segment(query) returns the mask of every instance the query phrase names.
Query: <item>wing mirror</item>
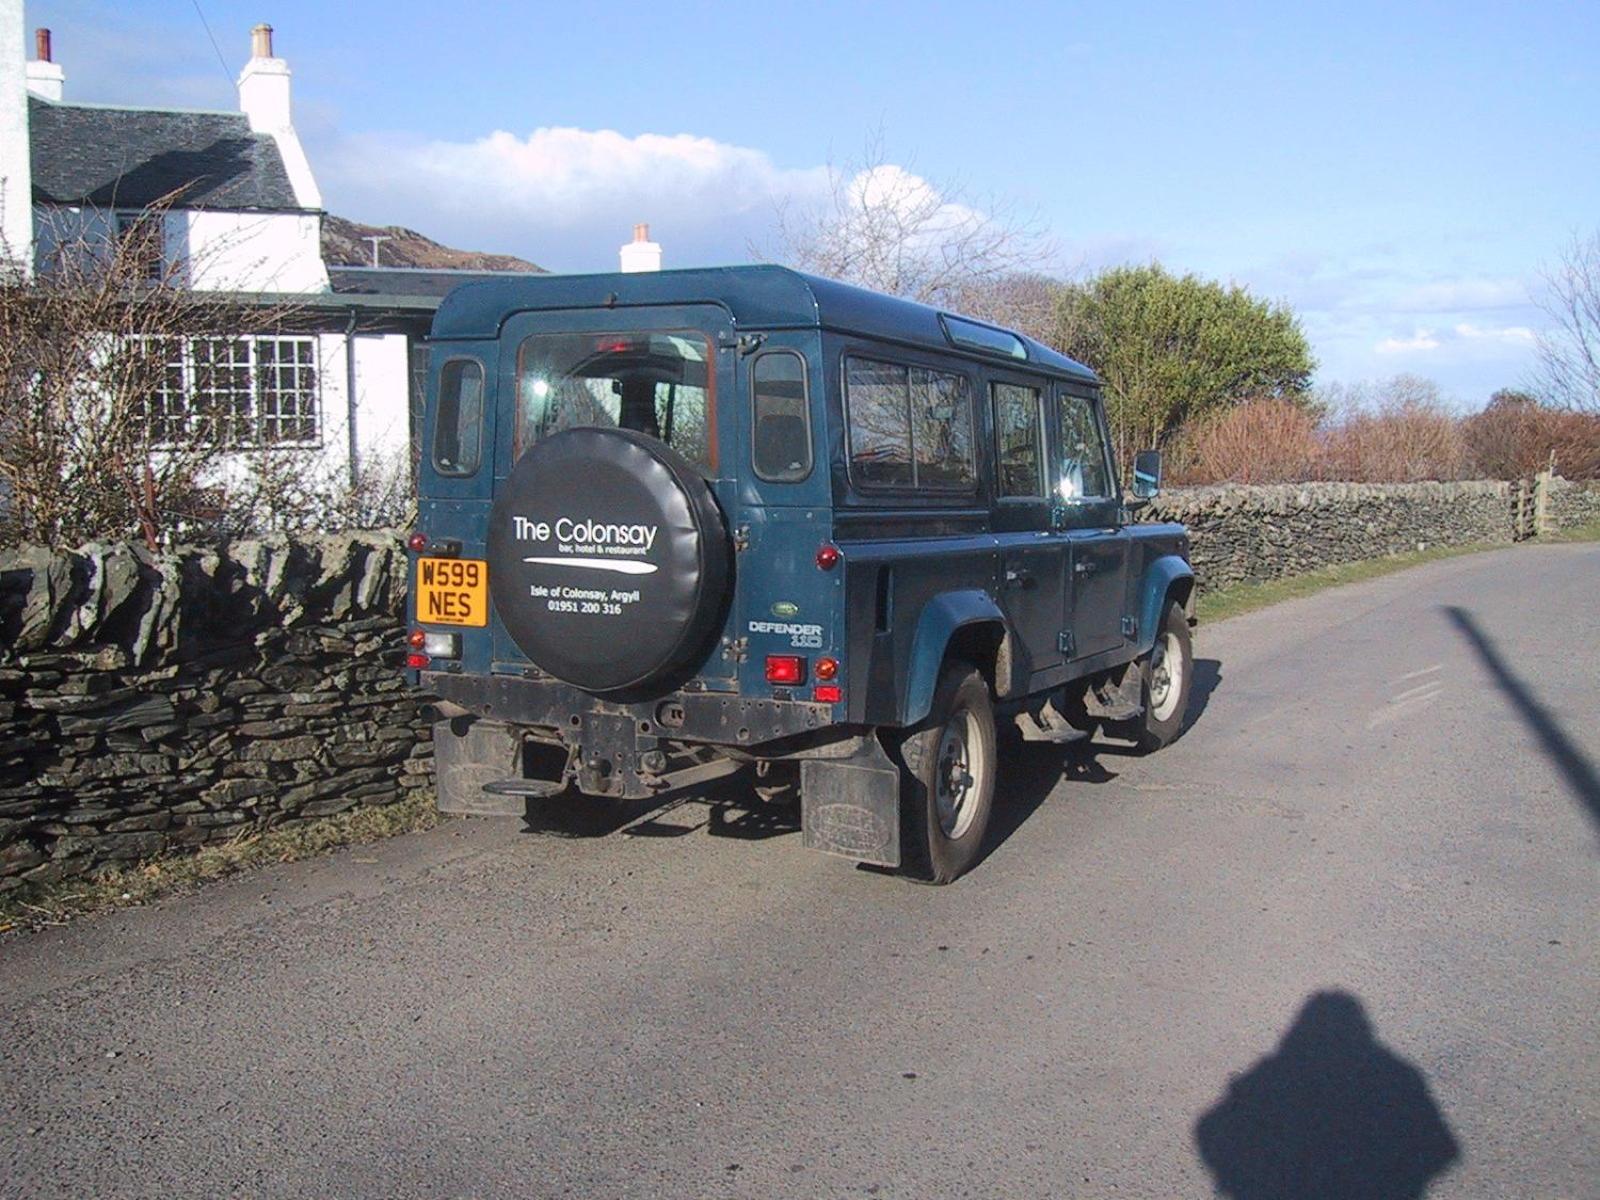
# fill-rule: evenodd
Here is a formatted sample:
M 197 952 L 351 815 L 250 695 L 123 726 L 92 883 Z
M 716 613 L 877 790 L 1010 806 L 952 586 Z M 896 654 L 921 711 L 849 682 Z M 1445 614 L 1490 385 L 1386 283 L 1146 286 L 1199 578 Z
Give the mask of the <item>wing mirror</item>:
M 1148 500 L 1159 494 L 1161 481 L 1162 467 L 1160 450 L 1150 449 L 1137 452 L 1135 457 L 1133 471 L 1132 492 L 1135 497 L 1141 500 Z

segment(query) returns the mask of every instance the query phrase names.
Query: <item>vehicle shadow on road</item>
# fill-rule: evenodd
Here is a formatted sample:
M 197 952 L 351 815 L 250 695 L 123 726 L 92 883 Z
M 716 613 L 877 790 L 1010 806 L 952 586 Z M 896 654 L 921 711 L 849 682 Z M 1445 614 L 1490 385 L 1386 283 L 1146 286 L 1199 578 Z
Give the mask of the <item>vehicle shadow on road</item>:
M 1533 733 L 1558 770 L 1582 809 L 1600 832 L 1600 774 L 1565 732 L 1559 722 L 1538 700 L 1526 684 L 1511 670 L 1492 639 L 1481 629 L 1470 610 L 1457 606 L 1445 606 L 1444 612 L 1487 669 L 1516 712 Z
M 1008 736 L 1002 743 L 1000 753 L 1001 767 L 997 782 L 994 805 L 983 846 L 971 869 L 976 870 L 1032 817 L 1063 781 L 1104 785 L 1119 776 L 1100 761 L 1101 757 L 1132 754 L 1132 748 L 1088 740 L 1064 746 L 1050 743 L 1032 743 Z
M 1221 660 L 1202 657 L 1193 661 L 1193 672 L 1188 707 L 1180 736 L 1187 733 L 1199 720 L 1213 695 L 1221 686 L 1223 677 Z
M 1130 744 L 1105 741 L 1100 737 L 1066 745 L 1027 742 L 1008 736 L 1002 742 L 996 800 L 984 846 L 973 866 L 978 867 L 1025 824 L 1062 782 L 1102 784 L 1116 780 L 1120 772 L 1109 767 L 1102 759 L 1116 760 L 1142 756 L 1142 752 Z M 1189 703 L 1180 738 L 1196 724 L 1223 680 L 1222 663 L 1216 658 L 1195 660 Z
M 1460 1147 L 1433 1099 L 1423 1073 L 1377 1041 L 1361 1002 L 1348 992 L 1328 991 L 1310 997 L 1274 1051 L 1229 1083 L 1225 1095 L 1194 1124 L 1194 1142 L 1221 1195 L 1237 1200 L 1417 1200 L 1433 1180 L 1461 1157 Z

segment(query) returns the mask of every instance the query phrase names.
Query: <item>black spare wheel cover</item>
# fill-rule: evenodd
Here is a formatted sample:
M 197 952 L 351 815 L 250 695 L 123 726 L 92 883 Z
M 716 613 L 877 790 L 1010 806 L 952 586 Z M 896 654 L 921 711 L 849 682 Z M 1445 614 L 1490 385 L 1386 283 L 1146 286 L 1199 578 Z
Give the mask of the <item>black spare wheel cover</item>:
M 487 544 L 491 598 L 505 630 L 533 663 L 558 678 L 594 693 L 634 689 L 667 678 L 702 651 L 723 609 L 731 564 L 725 525 L 707 483 L 686 459 L 658 440 L 624 429 L 577 427 L 540 440 L 520 458 L 498 492 L 490 516 Z

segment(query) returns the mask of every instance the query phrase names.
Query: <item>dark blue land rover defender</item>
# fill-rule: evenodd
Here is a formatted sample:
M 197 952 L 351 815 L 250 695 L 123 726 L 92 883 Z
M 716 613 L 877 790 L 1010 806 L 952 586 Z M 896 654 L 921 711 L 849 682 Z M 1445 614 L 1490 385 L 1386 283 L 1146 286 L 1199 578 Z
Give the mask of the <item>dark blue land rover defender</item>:
M 943 883 L 974 861 L 991 814 L 997 771 L 996 721 L 1013 722 L 1025 739 L 1067 742 L 1099 729 L 1155 750 L 1179 733 L 1190 689 L 1192 575 L 1182 526 L 1128 523 L 1128 511 L 1159 486 L 1159 458 L 1140 454 L 1129 501 L 1118 481 L 1094 373 L 1078 363 L 1008 330 L 783 268 L 757 266 L 653 273 L 530 277 L 468 284 L 452 293 L 435 315 L 412 582 L 412 678 L 440 701 L 436 743 L 440 808 L 456 813 L 524 813 L 528 806 L 653 798 L 749 767 L 764 782 L 797 783 L 805 844 Z

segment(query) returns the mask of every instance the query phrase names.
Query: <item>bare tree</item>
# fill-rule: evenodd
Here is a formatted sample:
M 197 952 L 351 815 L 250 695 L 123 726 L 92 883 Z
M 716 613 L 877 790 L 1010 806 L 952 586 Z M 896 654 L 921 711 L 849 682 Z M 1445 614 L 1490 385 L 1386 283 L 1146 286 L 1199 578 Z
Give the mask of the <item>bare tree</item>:
M 136 221 L 102 232 L 86 225 L 46 231 L 44 259 L 32 273 L 7 253 L 0 280 L 0 540 L 72 544 L 89 538 L 138 536 L 153 548 L 186 523 L 205 519 L 224 503 L 214 479 L 216 464 L 239 447 L 259 440 L 247 369 L 240 366 L 234 350 L 249 333 L 279 328 L 293 316 L 294 303 L 188 290 L 182 281 L 195 265 L 163 258 L 159 234 L 170 200 L 153 206 Z
M 1539 303 L 1554 325 L 1539 338 L 1538 386 L 1547 401 L 1588 413 L 1600 413 L 1600 230 L 1588 237 L 1574 237 L 1556 265 L 1544 274 L 1545 287 Z
M 806 271 L 943 307 L 957 307 L 985 286 L 1034 269 L 1053 252 L 1037 220 L 1019 215 L 1012 204 L 1000 198 L 975 199 L 956 183 L 935 183 L 887 159 L 881 134 L 869 135 L 861 159 L 827 167 L 828 192 L 819 205 L 801 208 L 792 205 L 780 211 L 774 245 L 765 256 Z
M 979 279 L 957 287 L 949 305 L 961 313 L 1023 333 L 1040 342 L 1053 345 L 1058 332 L 1058 317 L 1064 285 L 1062 281 L 1031 270 L 992 278 Z

